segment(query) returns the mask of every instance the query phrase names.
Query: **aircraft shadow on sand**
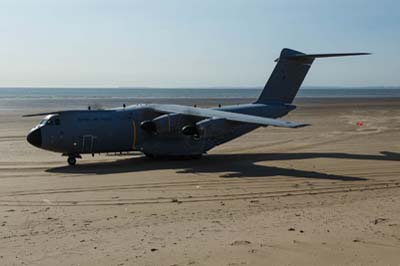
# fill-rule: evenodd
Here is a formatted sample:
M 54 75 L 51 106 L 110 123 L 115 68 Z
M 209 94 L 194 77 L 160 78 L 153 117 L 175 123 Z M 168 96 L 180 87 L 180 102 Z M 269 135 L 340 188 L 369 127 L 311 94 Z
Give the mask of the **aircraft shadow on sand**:
M 285 176 L 301 178 L 324 179 L 347 181 L 357 181 L 368 180 L 365 178 L 331 174 L 313 171 L 302 170 L 298 169 L 259 165 L 255 163 L 269 161 L 292 160 L 324 158 L 354 160 L 400 161 L 400 154 L 386 151 L 382 151 L 380 155 L 357 154 L 341 153 L 322 153 L 314 152 L 292 153 L 268 153 L 246 154 L 217 154 L 207 155 L 203 158 L 199 160 L 154 160 L 143 157 L 137 157 L 107 162 L 80 164 L 73 167 L 66 166 L 51 168 L 45 172 L 56 173 L 91 174 L 107 174 L 124 173 L 146 171 L 168 169 L 175 169 L 177 173 L 220 173 L 220 177 L 227 178 L 245 178 L 258 177 Z

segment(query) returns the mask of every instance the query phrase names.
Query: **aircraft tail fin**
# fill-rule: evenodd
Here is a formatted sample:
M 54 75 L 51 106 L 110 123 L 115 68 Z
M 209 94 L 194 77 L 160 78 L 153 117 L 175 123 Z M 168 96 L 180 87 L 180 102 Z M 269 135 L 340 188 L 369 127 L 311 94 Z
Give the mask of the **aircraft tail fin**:
M 367 55 L 370 53 L 341 53 L 319 54 L 305 54 L 301 52 L 286 48 L 281 51 L 280 57 L 275 60 L 277 63 L 260 96 L 255 103 L 269 103 L 273 102 L 286 103 L 292 103 L 305 77 L 315 58 L 362 55 Z

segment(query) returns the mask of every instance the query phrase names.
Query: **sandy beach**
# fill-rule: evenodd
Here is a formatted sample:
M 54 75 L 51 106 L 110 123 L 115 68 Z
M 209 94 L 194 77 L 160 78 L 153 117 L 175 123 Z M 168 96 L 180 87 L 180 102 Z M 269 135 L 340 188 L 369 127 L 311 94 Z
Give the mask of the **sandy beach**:
M 84 156 L 75 167 L 68 167 L 65 157 L 30 146 L 25 140 L 28 130 L 40 121 L 40 117 L 22 118 L 22 114 L 31 111 L 4 111 L 0 116 L 0 265 L 180 265 L 305 265 L 400 265 L 400 99 L 341 99 L 315 100 L 299 99 L 298 108 L 284 120 L 309 123 L 313 126 L 298 129 L 262 128 L 217 148 L 199 160 L 151 160 L 139 154 L 120 156 Z M 214 105 L 217 101 L 205 101 L 201 106 Z M 357 126 L 359 120 L 363 125 Z

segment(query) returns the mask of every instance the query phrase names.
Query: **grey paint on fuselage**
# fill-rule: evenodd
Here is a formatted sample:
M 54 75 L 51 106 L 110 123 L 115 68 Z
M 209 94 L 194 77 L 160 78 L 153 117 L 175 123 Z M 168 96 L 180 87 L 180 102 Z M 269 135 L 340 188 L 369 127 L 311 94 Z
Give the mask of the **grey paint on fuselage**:
M 205 134 L 199 137 L 187 136 L 180 132 L 185 123 L 170 129 L 166 132 L 154 134 L 147 132 L 140 127 L 140 122 L 153 119 L 163 115 L 147 108 L 147 105 L 134 105 L 128 107 L 109 110 L 92 110 L 68 111 L 46 117 L 47 121 L 40 125 L 42 140 L 41 148 L 66 154 L 100 153 L 138 150 L 150 155 L 169 155 L 173 156 L 188 155 L 200 155 L 216 146 L 247 133 L 257 128 L 257 125 L 238 123 L 224 120 L 223 127 L 218 123 L 218 130 L 214 130 L 212 135 Z M 295 108 L 293 105 L 282 105 L 247 104 L 241 105 L 221 107 L 216 109 L 225 111 L 269 117 L 273 118 L 282 117 Z M 190 117 L 193 124 L 206 118 Z M 170 114 L 169 117 L 185 117 L 181 114 Z M 59 119 L 59 125 L 54 124 L 55 119 Z M 214 119 L 213 124 L 218 120 L 225 119 Z M 180 120 L 188 123 L 187 119 Z
M 104 110 L 83 110 L 54 112 L 50 115 L 29 133 L 27 137 L 28 142 L 40 148 L 62 153 L 69 156 L 68 163 L 72 165 L 76 163 L 76 159 L 80 154 L 91 153 L 118 152 L 137 150 L 149 156 L 198 156 L 217 146 L 249 132 L 261 126 L 274 126 L 292 128 L 308 126 L 304 124 L 284 121 L 278 119 L 296 108 L 292 103 L 309 69 L 315 58 L 357 55 L 363 55 L 367 53 L 323 54 L 306 54 L 290 49 L 283 49 L 272 73 L 259 97 L 254 103 L 209 109 L 175 105 L 149 104 L 135 105 L 127 107 Z M 26 116 L 45 115 L 41 113 Z

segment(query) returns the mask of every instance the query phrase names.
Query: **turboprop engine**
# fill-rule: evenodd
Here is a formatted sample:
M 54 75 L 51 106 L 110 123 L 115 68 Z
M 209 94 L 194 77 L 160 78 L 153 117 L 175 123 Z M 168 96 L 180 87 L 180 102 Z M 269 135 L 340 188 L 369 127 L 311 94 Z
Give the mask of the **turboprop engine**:
M 144 130 L 151 133 L 158 134 L 175 132 L 179 132 L 182 128 L 183 125 L 195 123 L 198 118 L 190 116 L 187 116 L 179 114 L 168 114 L 162 115 L 157 117 L 152 120 L 148 120 L 144 121 L 139 126 Z
M 200 121 L 193 125 L 194 124 L 185 125 L 187 126 L 182 127 L 182 132 L 184 135 L 188 135 L 198 137 L 202 136 L 203 137 L 215 136 L 225 131 L 221 130 L 228 125 L 226 124 L 231 123 L 225 119 L 221 118 L 211 118 L 209 119 L 205 119 Z

